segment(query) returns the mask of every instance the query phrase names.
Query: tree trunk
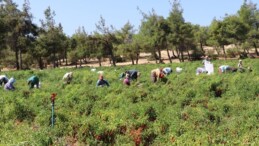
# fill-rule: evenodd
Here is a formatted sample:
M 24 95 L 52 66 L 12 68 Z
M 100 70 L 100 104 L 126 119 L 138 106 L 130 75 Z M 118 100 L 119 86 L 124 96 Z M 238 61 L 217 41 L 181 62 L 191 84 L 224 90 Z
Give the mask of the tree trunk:
M 183 50 L 180 51 L 181 55 L 181 61 L 184 62 L 184 57 Z
M 110 56 L 109 59 L 109 63 L 112 64 L 112 60 Z
M 170 56 L 169 49 L 167 47 L 166 51 L 167 49 L 168 60 L 169 58 L 170 63 L 172 63 L 172 60 Z
M 57 57 L 57 60 L 56 58 L 55 63 L 56 67 L 60 66 L 59 65 L 59 60 L 60 62 L 59 57 Z
M 139 53 L 137 53 L 136 58 L 136 64 L 138 64 L 139 57 Z
M 57 67 L 61 66 L 61 60 L 58 56 L 57 63 Z
M 54 50 L 53 55 L 52 61 L 53 65 L 53 68 L 57 67 L 56 66 L 56 60 L 55 62 L 56 54 Z
M 159 63 L 163 63 L 161 55 L 161 52 L 160 47 L 157 47 L 158 55 Z
M 255 42 L 253 42 L 253 43 L 255 50 L 256 55 L 259 56 L 259 53 L 257 49 L 257 46 Z
M 59 67 L 59 61 L 58 58 L 55 62 L 56 67 Z
M 203 44 L 201 40 L 200 43 L 200 47 L 203 53 L 205 53 L 203 46 Z
M 245 54 L 247 54 L 246 49 L 244 47 L 243 52 Z
M 79 67 L 83 66 L 82 65 L 82 60 L 80 58 L 79 63 Z
M 19 49 L 19 63 L 20 69 L 23 69 L 22 64 L 22 56 L 21 49 Z
M 134 60 L 135 59 L 131 58 L 132 65 L 134 65 Z
M 181 62 L 184 62 L 184 59 L 183 48 L 184 50 L 183 45 L 180 45 L 179 52 L 180 50 L 181 58 Z
M 48 62 L 47 61 L 42 59 L 44 67 L 45 68 L 49 67 L 48 66 Z
M 85 64 L 87 64 L 87 58 L 86 57 L 83 59 Z
M 67 49 L 65 49 L 65 61 L 66 67 L 68 65 L 67 58 Z
M 77 68 L 77 60 L 75 64 L 76 66 L 75 67 Z
M 41 57 L 39 57 L 38 62 L 39 67 L 41 70 L 44 69 L 44 65 Z
M 225 49 L 224 44 L 222 47 L 224 55 L 225 61 L 226 59 L 227 58 Z
M 177 58 L 178 58 L 180 62 L 182 62 L 181 59 L 179 48 L 176 48 Z
M 63 65 L 62 64 L 61 61 L 61 57 L 59 60 L 59 66 Z M 64 60 L 63 61 L 64 63 Z
M 245 49 L 248 55 L 249 53 L 250 55 L 249 50 L 248 48 Z
M 134 59 L 132 55 L 130 55 L 130 60 L 131 58 L 132 65 L 134 65 Z
M 191 61 L 191 57 L 189 51 L 189 49 L 187 48 L 188 60 Z
M 97 58 L 98 60 L 99 66 L 101 67 L 102 66 L 101 62 L 101 58 Z
M 109 47 L 109 50 L 112 62 L 113 66 L 116 66 L 116 59 L 114 55 L 111 47 Z
M 156 65 L 158 63 L 157 60 L 157 55 L 155 51 L 153 53 L 154 59 L 155 57 Z
M 19 61 L 19 52 L 18 54 L 19 51 L 17 47 L 16 46 L 15 51 L 16 65 L 16 69 L 19 70 L 20 70 Z
M 174 58 L 175 58 L 179 57 L 175 55 L 175 51 L 173 50 L 172 49 L 172 54 Z

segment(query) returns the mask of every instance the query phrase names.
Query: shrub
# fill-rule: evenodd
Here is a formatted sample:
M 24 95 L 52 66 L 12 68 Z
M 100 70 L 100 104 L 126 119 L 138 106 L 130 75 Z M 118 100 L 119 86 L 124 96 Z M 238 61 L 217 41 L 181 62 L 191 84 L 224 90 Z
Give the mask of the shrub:
M 257 123 L 259 118 L 258 99 L 259 92 L 258 79 L 259 60 L 246 59 L 243 63 L 253 66 L 253 72 L 217 74 L 211 75 L 195 75 L 195 69 L 201 65 L 201 61 L 176 64 L 157 64 L 96 68 L 104 71 L 104 76 L 110 83 L 111 87 L 97 88 L 95 85 L 98 78 L 98 73 L 90 71 L 90 68 L 72 69 L 58 69 L 38 71 L 23 71 L 7 72 L 7 76 L 14 76 L 18 82 L 15 83 L 16 89 L 14 92 L 4 90 L 0 91 L 0 126 L 1 144 L 8 145 L 12 144 L 17 145 L 71 145 L 75 144 L 82 145 L 198 145 L 213 145 L 217 144 L 234 145 L 243 145 L 247 144 L 258 145 L 259 141 L 256 138 L 258 131 Z M 155 68 L 169 66 L 173 68 L 180 67 L 184 70 L 180 73 L 173 72 L 170 76 L 166 76 L 168 82 L 162 82 L 152 83 L 150 80 L 150 70 Z M 119 74 L 129 69 L 137 69 L 142 73 L 141 77 L 136 81 L 132 81 L 131 86 L 127 87 L 118 79 Z M 26 79 L 33 74 L 39 75 L 42 82 L 42 88 L 29 90 L 26 81 Z M 51 93 L 57 93 L 57 97 L 55 101 L 55 124 L 53 129 L 50 123 L 51 113 Z M 61 80 L 64 73 L 69 71 L 73 71 L 75 75 L 70 85 L 64 85 Z M 230 60 L 224 61 L 218 60 L 212 63 L 216 66 L 223 64 L 236 65 L 236 60 Z
M 199 48 L 198 48 L 194 49 L 194 50 L 191 55 L 192 60 L 199 60 L 203 58 L 201 57 L 205 55 L 203 51 Z
M 227 49 L 226 52 L 227 57 L 231 58 L 235 58 L 238 54 L 240 54 L 237 48 L 229 48 L 231 49 Z

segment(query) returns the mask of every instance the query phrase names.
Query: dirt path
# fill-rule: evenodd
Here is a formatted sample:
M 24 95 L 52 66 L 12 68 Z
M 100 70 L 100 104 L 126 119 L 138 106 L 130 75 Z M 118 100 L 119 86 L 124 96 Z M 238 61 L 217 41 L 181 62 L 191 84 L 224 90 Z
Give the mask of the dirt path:
M 156 63 L 154 59 L 154 61 L 150 61 L 147 59 L 150 55 L 151 57 L 151 53 L 140 53 L 140 59 L 138 60 L 138 64 L 154 64 Z M 86 64 L 83 64 L 80 66 L 85 67 L 85 66 L 92 67 L 99 67 L 98 61 L 96 60 L 89 60 L 91 61 Z M 167 63 L 171 63 L 170 62 L 168 58 L 167 52 L 165 51 L 161 51 L 161 54 L 163 62 L 167 64 Z M 131 60 L 126 62 L 119 62 L 115 64 L 118 66 L 132 65 L 132 64 Z M 107 66 L 112 66 L 112 63 L 111 65 L 109 61 L 107 58 L 105 62 L 104 60 L 101 64 L 103 65 L 101 66 L 109 67 Z M 172 62 L 175 63 L 179 63 L 179 59 L 172 59 Z M 59 68 L 67 68 L 76 67 L 74 66 L 63 66 L 61 67 Z
M 155 64 L 155 61 L 150 61 L 147 59 L 150 55 L 151 57 L 151 53 L 140 53 L 140 60 L 139 58 L 138 64 Z M 91 61 L 86 64 L 82 64 L 82 67 L 88 66 L 89 67 L 99 67 L 98 61 L 96 60 L 89 60 Z M 168 51 L 164 50 L 162 51 L 161 52 L 161 57 L 164 63 L 170 63 L 169 59 L 168 58 L 167 52 Z M 118 66 L 130 65 L 132 64 L 131 61 L 127 61 L 129 62 L 121 62 L 115 64 Z M 106 59 L 107 60 L 102 62 L 102 66 L 108 67 L 106 66 L 112 66 L 109 61 L 110 60 Z M 15 69 L 7 68 L 2 68 L 1 72 L 2 71 L 4 71 L 17 70 L 14 68 Z M 214 49 L 212 48 L 214 47 L 204 47 L 204 49 L 206 52 Z M 72 66 L 62 66 L 59 68 L 72 68 L 76 66 L 74 65 Z M 180 59 L 172 59 L 172 62 L 175 63 L 180 63 L 179 60 Z M 232 45 L 228 45 L 230 46 L 226 46 L 226 50 L 235 47 Z M 172 52 L 170 50 L 170 56 L 172 56 Z M 231 59 L 238 59 L 236 58 L 228 58 Z M 221 59 L 225 59 L 223 58 L 218 58 Z M 214 52 L 215 54 L 217 53 L 215 52 Z M 50 66 L 49 68 L 51 68 Z

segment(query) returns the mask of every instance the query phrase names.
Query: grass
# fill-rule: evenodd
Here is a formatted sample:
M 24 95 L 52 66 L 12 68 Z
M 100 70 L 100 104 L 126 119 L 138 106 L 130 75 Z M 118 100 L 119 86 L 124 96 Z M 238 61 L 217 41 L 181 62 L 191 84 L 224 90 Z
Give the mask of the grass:
M 95 87 L 98 76 L 96 72 L 91 72 L 89 67 L 78 69 L 56 69 L 39 71 L 35 70 L 5 72 L 9 78 L 12 76 L 16 79 L 15 87 L 18 88 L 13 92 L 0 89 L 0 129 L 0 145 L 64 145 L 68 144 L 89 145 L 188 145 L 219 145 L 223 144 L 230 145 L 259 145 L 259 107 L 258 103 L 259 97 L 259 60 L 255 59 L 248 59 L 243 61 L 244 65 L 252 66 L 253 72 L 218 74 L 216 71 L 214 75 L 195 75 L 195 69 L 201 65 L 201 62 L 193 62 L 166 64 L 157 64 L 116 67 L 107 67 L 97 68 L 97 71 L 104 70 L 104 78 L 108 80 L 111 86 L 102 88 Z M 175 72 L 175 67 L 182 67 L 184 71 L 178 74 L 174 72 L 166 78 L 169 80 L 165 82 L 152 83 L 150 79 L 150 72 L 153 68 L 171 66 Z M 142 73 L 141 77 L 130 86 L 126 87 L 119 78 L 119 74 L 128 69 L 137 69 Z M 30 90 L 26 82 L 31 75 L 38 75 L 43 86 L 39 89 Z M 55 126 L 51 129 L 51 103 L 50 99 L 51 93 L 57 93 L 57 98 L 55 104 Z M 69 71 L 74 71 L 74 78 L 71 84 L 64 86 L 61 80 L 64 74 Z M 233 60 L 226 61 L 213 61 L 215 69 L 222 64 L 227 64 L 233 66 L 237 66 L 237 61 Z

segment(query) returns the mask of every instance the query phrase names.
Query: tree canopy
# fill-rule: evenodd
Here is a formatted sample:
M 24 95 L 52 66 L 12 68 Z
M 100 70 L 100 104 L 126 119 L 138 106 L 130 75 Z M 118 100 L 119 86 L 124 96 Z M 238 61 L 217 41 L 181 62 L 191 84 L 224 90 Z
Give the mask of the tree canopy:
M 16 3 L 11 0 L 2 0 L 0 3 L 0 51 L 5 57 L 0 58 L 0 66 L 12 67 L 18 69 L 24 69 L 34 67 L 42 69 L 50 65 L 55 68 L 61 65 L 82 65 L 82 63 L 88 63 L 96 59 L 101 67 L 103 60 L 109 59 L 111 65 L 116 66 L 116 62 L 128 60 L 137 65 L 141 52 L 149 53 L 153 54 L 150 59 L 154 60 L 158 63 L 163 63 L 163 60 L 168 59 L 171 63 L 173 58 L 177 58 L 181 61 L 198 59 L 204 55 L 217 55 L 225 58 L 234 56 L 245 57 L 254 50 L 254 54 L 259 56 L 258 46 L 259 44 L 259 10 L 256 4 L 251 1 L 244 0 L 236 14 L 226 15 L 220 19 L 214 18 L 209 26 L 202 26 L 186 22 L 183 15 L 184 11 L 179 0 L 172 0 L 171 5 L 171 9 L 167 18 L 160 15 L 153 9 L 147 13 L 137 9 L 143 17 L 139 27 L 133 26 L 130 22 L 126 22 L 122 28 L 116 29 L 111 25 L 106 24 L 105 18 L 100 15 L 100 21 L 96 23 L 96 31 L 92 32 L 88 32 L 83 27 L 79 27 L 72 36 L 67 36 L 63 31 L 62 23 L 56 24 L 55 19 L 55 13 L 49 6 L 44 12 L 45 18 L 41 21 L 41 26 L 36 25 L 33 21 L 33 15 L 30 8 L 29 1 L 25 0 L 22 9 L 19 9 Z M 214 48 L 213 52 L 205 50 L 203 46 L 210 46 Z M 161 51 L 166 50 L 168 58 L 162 58 Z M 233 44 L 234 48 L 226 50 L 226 45 Z M 218 54 L 214 54 L 215 50 Z

